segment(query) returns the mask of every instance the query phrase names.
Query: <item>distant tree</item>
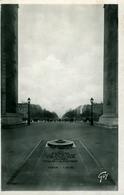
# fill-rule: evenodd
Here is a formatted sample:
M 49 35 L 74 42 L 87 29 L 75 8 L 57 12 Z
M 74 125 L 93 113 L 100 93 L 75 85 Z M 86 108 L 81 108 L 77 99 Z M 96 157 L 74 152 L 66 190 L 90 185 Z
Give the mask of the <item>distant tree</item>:
M 30 108 L 31 116 L 32 119 L 45 120 L 57 120 L 58 119 L 58 115 L 54 112 L 51 112 L 45 109 L 42 109 L 40 105 L 31 104 Z
M 71 110 L 67 112 L 62 116 L 63 121 L 64 120 L 68 120 L 72 121 L 75 120 L 76 116 L 76 114 L 75 110 Z

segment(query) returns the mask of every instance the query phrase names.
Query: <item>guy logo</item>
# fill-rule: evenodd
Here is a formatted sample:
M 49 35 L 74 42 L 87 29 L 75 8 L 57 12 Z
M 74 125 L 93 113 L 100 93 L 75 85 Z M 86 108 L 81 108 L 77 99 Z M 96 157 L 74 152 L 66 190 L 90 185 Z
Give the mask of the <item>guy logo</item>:
M 105 181 L 106 180 L 107 180 L 109 173 L 106 172 L 108 171 L 105 171 L 101 172 L 98 176 L 99 181 L 100 179 L 100 184 L 104 178 Z

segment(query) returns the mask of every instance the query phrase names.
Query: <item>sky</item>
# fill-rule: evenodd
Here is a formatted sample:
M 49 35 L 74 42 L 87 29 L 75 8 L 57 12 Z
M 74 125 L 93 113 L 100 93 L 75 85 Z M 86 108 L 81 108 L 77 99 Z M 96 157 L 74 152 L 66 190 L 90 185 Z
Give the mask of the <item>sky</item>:
M 103 31 L 104 24 L 103 9 L 103 5 L 19 5 L 19 12 L 18 37 L 19 41 L 18 45 L 19 53 L 19 102 L 26 102 L 29 96 L 31 99 L 31 103 L 38 104 L 43 108 L 56 112 L 60 116 L 70 109 L 77 108 L 79 105 L 90 104 L 90 98 L 93 97 L 95 102 L 103 102 Z

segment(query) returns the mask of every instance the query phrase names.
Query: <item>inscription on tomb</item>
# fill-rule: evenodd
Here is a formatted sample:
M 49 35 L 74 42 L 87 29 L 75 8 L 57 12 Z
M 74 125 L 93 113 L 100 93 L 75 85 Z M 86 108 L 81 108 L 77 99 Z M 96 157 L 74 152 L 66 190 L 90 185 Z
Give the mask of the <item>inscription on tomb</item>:
M 62 151 L 57 151 L 55 152 L 50 152 L 52 153 L 48 152 L 50 153 L 45 153 L 45 156 L 43 157 L 45 157 L 43 161 L 46 162 L 77 162 L 76 154 L 74 153 Z

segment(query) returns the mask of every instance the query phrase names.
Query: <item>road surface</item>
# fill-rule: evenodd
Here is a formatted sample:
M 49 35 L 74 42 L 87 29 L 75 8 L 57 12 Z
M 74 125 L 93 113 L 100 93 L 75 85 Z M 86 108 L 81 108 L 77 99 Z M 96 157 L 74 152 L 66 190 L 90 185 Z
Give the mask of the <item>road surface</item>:
M 117 149 L 118 151 L 117 142 L 118 138 L 117 133 L 117 129 L 108 129 L 97 127 L 91 126 L 82 122 L 40 122 L 31 124 L 31 126 L 11 129 L 3 129 L 2 132 L 2 189 L 5 190 L 92 190 L 97 188 L 103 190 L 112 189 L 117 189 Z M 75 148 L 67 150 L 57 149 L 53 149 L 45 147 L 47 141 L 53 139 L 68 139 L 74 141 L 76 146 Z M 100 182 L 99 174 L 106 171 L 109 175 L 106 181 L 103 177 L 104 181 Z M 73 158 L 70 159 L 72 154 Z

